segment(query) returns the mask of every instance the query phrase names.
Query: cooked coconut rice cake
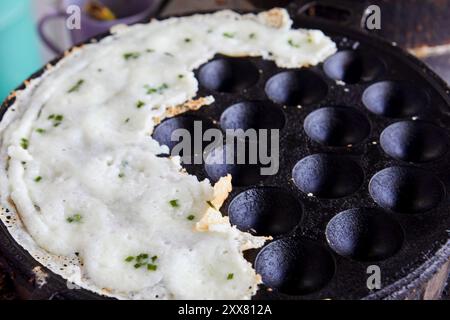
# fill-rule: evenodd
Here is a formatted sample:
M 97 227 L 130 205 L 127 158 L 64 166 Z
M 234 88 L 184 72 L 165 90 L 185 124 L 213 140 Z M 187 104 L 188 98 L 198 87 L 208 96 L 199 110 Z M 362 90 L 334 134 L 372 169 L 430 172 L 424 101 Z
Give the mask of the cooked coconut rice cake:
M 170 151 L 151 137 L 154 127 L 164 118 L 194 108 L 207 108 L 214 100 L 211 96 L 195 100 L 199 84 L 192 71 L 219 54 L 230 56 L 257 56 L 274 61 L 279 67 L 292 68 L 318 64 L 336 51 L 336 45 L 319 30 L 291 30 L 291 20 L 285 10 L 275 9 L 264 13 L 242 15 L 229 11 L 156 21 L 143 25 L 116 27 L 109 36 L 98 42 L 73 49 L 56 66 L 49 66 L 46 72 L 26 85 L 26 89 L 15 93 L 16 100 L 4 116 L 1 125 L 0 174 L 1 204 L 10 213 L 1 212 L 0 217 L 14 238 L 38 261 L 67 280 L 97 293 L 122 299 L 249 299 L 256 293 L 260 278 L 243 256 L 243 250 L 262 246 L 266 238 L 253 236 L 237 229 L 218 211 L 231 189 L 231 177 L 224 177 L 214 186 L 207 180 L 201 181 L 182 170 L 179 157 L 163 158 L 157 155 Z

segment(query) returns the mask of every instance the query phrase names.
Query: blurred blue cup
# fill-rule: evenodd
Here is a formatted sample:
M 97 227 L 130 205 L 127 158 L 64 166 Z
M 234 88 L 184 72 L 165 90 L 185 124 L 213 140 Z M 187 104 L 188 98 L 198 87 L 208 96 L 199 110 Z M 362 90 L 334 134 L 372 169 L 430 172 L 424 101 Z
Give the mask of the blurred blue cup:
M 39 45 L 38 38 L 31 12 L 31 7 L 30 0 L 0 0 L 0 99 L 2 102 L 10 92 L 33 73 L 39 69 L 42 63 L 42 59 L 39 52 Z

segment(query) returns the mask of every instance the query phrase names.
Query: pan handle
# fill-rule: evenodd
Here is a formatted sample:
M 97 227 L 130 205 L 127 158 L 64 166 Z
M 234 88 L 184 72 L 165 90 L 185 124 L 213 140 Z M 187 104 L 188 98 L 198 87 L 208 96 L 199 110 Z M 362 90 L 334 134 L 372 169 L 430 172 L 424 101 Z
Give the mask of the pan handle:
M 368 31 L 366 20 L 373 12 L 370 5 L 368 5 L 366 1 L 338 0 L 293 0 L 287 7 L 288 10 L 293 20 L 299 24 L 318 24 L 316 23 L 344 26 L 364 31 Z

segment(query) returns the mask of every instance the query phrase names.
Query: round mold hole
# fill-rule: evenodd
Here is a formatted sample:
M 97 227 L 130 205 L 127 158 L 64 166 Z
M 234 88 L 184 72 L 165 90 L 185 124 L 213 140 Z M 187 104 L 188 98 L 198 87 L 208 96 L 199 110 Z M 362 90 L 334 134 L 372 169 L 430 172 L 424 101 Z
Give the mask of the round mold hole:
M 242 192 L 235 197 L 230 204 L 228 210 L 228 215 L 232 224 L 237 226 L 241 231 L 249 231 L 254 230 L 257 235 L 272 236 L 278 236 L 292 231 L 300 222 L 302 215 L 302 207 L 299 201 L 287 191 L 283 189 L 275 187 L 257 187 Z
M 249 60 L 238 58 L 219 58 L 208 63 L 201 67 L 198 74 L 198 79 L 201 85 L 206 88 L 213 91 L 233 93 L 234 92 L 239 92 L 252 86 L 259 80 L 259 71 Z
M 345 50 L 337 53 L 327 59 L 324 63 L 323 67 L 324 71 L 330 79 L 343 81 L 346 83 L 353 84 L 362 81 L 366 82 L 373 80 L 382 73 L 384 69 L 384 65 L 378 58 L 364 54 L 360 52 L 351 50 Z
M 162 145 L 168 146 L 171 151 L 180 142 L 176 139 L 172 139 L 172 135 L 175 130 L 182 129 L 186 130 L 190 133 L 191 155 L 194 156 L 195 146 L 195 128 L 197 127 L 202 137 L 204 132 L 209 129 L 215 127 L 211 121 L 207 119 L 194 115 L 185 114 L 166 119 L 155 128 L 152 137 Z M 203 141 L 201 145 L 202 151 L 208 143 Z M 184 156 L 181 153 L 180 156 Z
M 255 267 L 256 271 L 262 278 L 263 283 L 268 287 L 275 289 L 282 293 L 290 295 L 302 295 L 314 292 L 319 290 L 329 283 L 335 272 L 335 262 L 330 252 L 324 247 L 312 241 L 300 238 L 293 237 L 289 237 L 278 240 L 272 242 L 263 248 L 258 255 L 255 262 Z
M 344 146 L 353 145 L 359 143 L 369 135 L 370 131 L 370 124 L 367 118 L 359 111 L 355 109 L 347 107 L 326 107 L 317 110 L 309 114 L 304 121 L 304 129 L 308 136 L 314 141 L 323 145 L 330 146 Z
M 380 143 L 383 150 L 390 156 L 396 159 L 411 162 L 426 162 L 438 159 L 446 153 L 448 149 L 447 135 L 444 130 L 430 123 L 419 121 L 401 121 L 393 124 L 387 127 L 382 133 L 380 139 Z
M 418 87 L 410 83 L 405 82 L 387 81 L 382 81 L 371 85 L 364 91 L 362 99 L 363 103 L 368 110 L 375 114 L 387 117 L 397 118 L 416 115 L 421 111 L 428 106 L 428 97 L 426 93 Z
M 232 184 L 235 186 L 247 186 L 256 184 L 267 177 L 261 174 L 261 170 L 262 166 L 258 163 L 250 163 L 248 155 L 250 148 L 257 148 L 257 141 L 245 141 L 245 159 L 239 159 L 238 154 L 238 148 L 237 144 L 234 145 L 230 144 L 221 145 L 211 150 L 206 157 L 205 165 L 204 165 L 206 173 L 213 182 L 217 182 L 222 177 L 226 177 L 229 173 L 232 177 Z
M 297 163 L 294 168 L 292 173 L 295 184 L 302 192 L 322 198 L 340 198 L 351 194 L 357 191 L 362 184 L 364 177 L 364 172 L 358 163 L 347 157 L 327 154 L 316 154 L 304 158 Z
M 287 71 L 279 73 L 270 78 L 266 84 L 265 89 L 267 96 L 274 102 L 278 104 L 294 106 L 295 105 L 306 105 L 316 103 L 322 100 L 327 95 L 328 89 L 327 85 L 323 79 L 316 73 L 310 70 L 298 70 L 294 71 Z
M 281 109 L 262 101 L 249 101 L 237 103 L 231 106 L 226 109 L 221 116 L 220 122 L 221 126 L 224 130 L 231 129 L 240 129 L 244 130 L 251 129 L 259 130 L 260 129 L 282 129 L 285 124 L 285 118 Z
M 375 174 L 372 178 L 369 184 L 369 191 L 371 196 L 376 203 L 385 209 L 400 213 L 420 213 L 428 211 L 438 206 L 445 193 L 444 186 L 434 174 L 425 170 L 419 168 L 402 166 L 396 167 L 389 167 Z
M 326 236 L 330 247 L 339 255 L 360 261 L 380 261 L 389 258 L 399 251 L 402 245 L 404 237 L 403 231 L 399 223 L 387 214 L 378 209 L 372 208 L 359 208 L 344 211 L 332 218 L 328 224 L 326 230 Z

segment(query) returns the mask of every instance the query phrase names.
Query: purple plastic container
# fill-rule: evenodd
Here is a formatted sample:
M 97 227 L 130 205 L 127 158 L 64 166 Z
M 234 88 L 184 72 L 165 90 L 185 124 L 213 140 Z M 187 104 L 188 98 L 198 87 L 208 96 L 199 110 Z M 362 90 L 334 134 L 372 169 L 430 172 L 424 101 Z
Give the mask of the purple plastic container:
M 120 24 L 125 24 L 129 25 L 148 21 L 160 7 L 162 2 L 161 0 L 104 0 L 98 1 L 109 7 L 119 18 L 111 21 L 99 21 L 87 15 L 84 9 L 88 0 L 63 0 L 61 9 L 54 12 L 49 13 L 42 18 L 39 23 L 39 34 L 43 42 L 53 51 L 57 54 L 62 53 L 63 49 L 53 42 L 46 34 L 44 30 L 46 24 L 50 21 L 56 19 L 66 19 L 66 27 L 69 32 L 73 44 L 81 43 L 95 36 L 106 32 L 115 25 Z M 73 21 L 73 20 L 78 11 L 79 12 L 80 24 L 80 28 L 69 28 L 67 21 Z

